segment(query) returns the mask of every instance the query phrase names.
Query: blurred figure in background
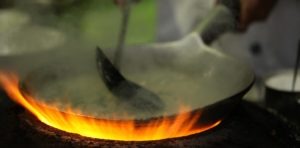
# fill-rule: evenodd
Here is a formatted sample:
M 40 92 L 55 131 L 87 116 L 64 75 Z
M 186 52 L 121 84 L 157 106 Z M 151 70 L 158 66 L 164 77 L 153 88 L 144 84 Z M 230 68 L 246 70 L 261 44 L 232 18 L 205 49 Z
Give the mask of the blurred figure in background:
M 162 1 L 158 1 L 158 15 L 159 19 L 158 36 L 159 40 L 164 41 L 168 41 L 172 40 L 179 39 L 192 31 L 207 15 L 214 6 L 221 3 L 225 3 L 227 5 L 232 5 L 239 4 L 239 6 L 232 6 L 235 7 L 239 7 L 241 12 L 237 12 L 239 16 L 239 29 L 245 31 L 248 26 L 253 22 L 266 19 L 269 15 L 277 0 L 215 0 L 190 0 L 186 1 L 178 0 L 164 0 Z

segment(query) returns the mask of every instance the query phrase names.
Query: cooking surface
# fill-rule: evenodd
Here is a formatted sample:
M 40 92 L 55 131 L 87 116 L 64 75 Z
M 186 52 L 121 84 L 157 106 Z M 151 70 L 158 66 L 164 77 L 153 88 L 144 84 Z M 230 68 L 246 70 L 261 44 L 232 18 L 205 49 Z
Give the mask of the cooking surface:
M 207 148 L 224 147 L 280 147 L 284 148 L 288 145 L 291 147 L 299 147 L 299 132 L 292 127 L 286 122 L 284 122 L 276 116 L 273 115 L 251 103 L 243 101 L 241 105 L 218 127 L 210 131 L 187 138 L 176 139 L 153 142 L 138 143 L 130 142 L 121 142 L 99 141 L 87 140 L 87 143 L 91 141 L 90 145 L 97 143 L 102 145 L 113 146 L 150 146 L 154 147 L 163 146 L 176 146 L 189 147 L 194 146 Z M 30 129 L 25 130 L 20 128 L 20 121 L 18 115 L 24 111 L 11 102 L 2 94 L 0 101 L 0 124 L 1 122 L 0 130 L 1 131 L 0 138 L 0 146 L 11 147 L 36 147 L 40 146 L 47 147 L 78 147 L 80 143 L 73 141 L 58 142 L 57 140 L 62 135 L 59 133 L 51 137 L 43 136 L 39 136 L 40 140 L 35 140 L 36 136 Z M 298 136 L 298 142 L 296 141 Z

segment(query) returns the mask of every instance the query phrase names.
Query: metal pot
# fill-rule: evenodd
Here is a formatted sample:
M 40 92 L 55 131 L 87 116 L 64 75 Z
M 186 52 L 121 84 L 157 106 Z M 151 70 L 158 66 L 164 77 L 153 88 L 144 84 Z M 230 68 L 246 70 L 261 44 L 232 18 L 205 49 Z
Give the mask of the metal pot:
M 291 70 L 282 70 L 275 73 L 271 75 L 266 79 L 265 84 L 266 85 L 265 92 L 266 106 L 271 108 L 288 118 L 292 121 L 300 123 L 299 122 L 298 118 L 300 103 L 300 84 L 298 80 L 297 83 L 296 81 L 294 91 L 292 87 L 292 82 L 294 74 L 294 71 L 290 69 Z M 299 73 L 296 78 L 300 77 Z

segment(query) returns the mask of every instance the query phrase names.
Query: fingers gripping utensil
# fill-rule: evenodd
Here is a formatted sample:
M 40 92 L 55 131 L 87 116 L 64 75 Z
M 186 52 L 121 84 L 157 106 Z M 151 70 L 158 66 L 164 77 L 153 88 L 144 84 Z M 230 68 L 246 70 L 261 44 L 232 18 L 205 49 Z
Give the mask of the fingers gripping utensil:
M 106 86 L 109 90 L 114 95 L 122 102 L 126 104 L 130 107 L 131 110 L 136 111 L 155 113 L 163 110 L 165 106 L 164 102 L 154 93 L 131 81 L 126 79 L 114 66 L 99 47 L 98 46 L 96 50 L 97 54 L 97 65 L 99 73 L 102 79 Z

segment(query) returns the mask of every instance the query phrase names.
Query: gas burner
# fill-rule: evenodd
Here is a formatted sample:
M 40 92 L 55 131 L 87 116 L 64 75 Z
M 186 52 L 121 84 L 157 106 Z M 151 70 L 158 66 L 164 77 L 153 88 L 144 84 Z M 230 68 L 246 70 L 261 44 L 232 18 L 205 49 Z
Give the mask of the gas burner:
M 244 101 L 237 107 L 235 111 L 231 114 L 217 127 L 206 132 L 185 137 L 153 141 L 149 141 L 133 142 L 105 140 L 88 138 L 58 130 L 42 123 L 29 113 L 21 109 L 13 103 L 8 101 L 2 94 L 0 105 L 1 113 L 0 120 L 2 125 L 0 130 L 5 137 L 0 137 L 0 145 L 11 146 L 47 147 L 96 147 L 100 146 L 115 147 L 196 147 L 194 146 L 207 148 L 222 147 L 286 147 L 287 144 L 291 147 L 299 147 L 300 145 L 299 137 L 300 135 L 298 131 L 288 123 L 283 121 L 275 115 L 270 113 L 263 109 L 251 103 Z

